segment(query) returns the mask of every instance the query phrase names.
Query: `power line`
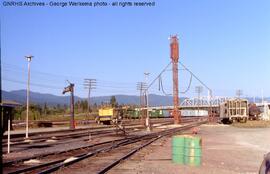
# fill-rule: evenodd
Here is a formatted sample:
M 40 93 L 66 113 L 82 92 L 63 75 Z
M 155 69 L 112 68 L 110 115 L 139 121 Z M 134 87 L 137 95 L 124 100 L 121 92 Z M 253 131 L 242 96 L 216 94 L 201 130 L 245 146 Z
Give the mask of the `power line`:
M 31 83 L 29 83 L 33 86 L 42 87 L 46 88 L 57 89 L 63 89 L 61 87 L 48 85 L 43 84 Z M 2 77 L 3 81 L 7 81 L 20 84 L 24 84 L 24 86 L 27 82 L 26 81 L 22 81 L 10 79 L 3 77 L 3 79 Z
M 184 94 L 188 92 L 191 86 L 192 80 L 193 75 L 191 73 L 190 76 L 191 74 L 188 87 L 186 88 L 187 89 L 182 92 L 179 93 Z
M 197 79 L 202 85 L 210 91 L 210 95 L 212 95 L 212 90 L 202 81 L 190 70 L 182 63 L 179 61 L 179 64 L 184 68 L 191 73 L 193 77 Z
M 70 78 L 81 79 L 79 80 L 84 79 L 84 77 L 74 76 L 66 75 L 62 75 L 58 74 L 50 73 L 39 71 L 33 69 L 33 70 L 30 71 L 35 72 L 35 74 L 46 75 L 52 77 L 58 76 L 59 77 L 64 77 L 66 79 Z M 131 87 L 135 84 L 132 82 L 133 83 L 123 82 L 109 81 L 100 79 L 96 79 L 100 82 L 104 84 L 108 83 L 111 84 L 116 84 L 125 86 L 129 86 Z M 27 69 L 24 68 L 19 66 L 7 63 L 5 63 L 3 64 L 9 66 L 13 67 L 12 66 L 18 69 L 21 69 L 18 71 L 21 71 L 27 73 Z M 12 71 L 17 71 L 13 69 L 15 68 L 9 69 L 8 67 L 4 67 L 2 68 L 6 68 Z
M 170 62 L 158 75 L 150 84 L 149 86 L 148 84 L 148 86 L 146 90 L 147 90 L 153 85 L 156 80 L 158 80 L 161 75 L 165 72 L 172 62 L 170 60 Z
M 159 92 L 160 90 L 161 89 L 164 95 L 169 96 L 173 94 L 170 94 L 166 93 L 163 87 L 163 84 L 162 79 L 160 74 L 159 79 Z

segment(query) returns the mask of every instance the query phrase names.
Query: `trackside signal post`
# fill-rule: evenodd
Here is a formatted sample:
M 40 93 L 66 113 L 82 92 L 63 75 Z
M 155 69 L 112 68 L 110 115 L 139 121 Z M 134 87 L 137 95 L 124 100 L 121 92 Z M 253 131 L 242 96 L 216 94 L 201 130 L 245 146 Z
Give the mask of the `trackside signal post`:
M 69 92 L 71 93 L 70 100 L 70 129 L 75 129 L 74 113 L 74 84 L 72 83 L 70 83 L 70 85 L 64 88 L 63 92 L 61 93 L 66 94 L 64 93 Z
M 170 57 L 172 61 L 173 77 L 173 99 L 174 107 L 173 112 L 174 122 L 175 124 L 179 124 L 181 121 L 181 115 L 178 108 L 179 106 L 179 100 L 178 91 L 179 93 L 178 84 L 178 70 L 179 52 L 179 48 L 178 39 L 176 35 L 170 37 Z

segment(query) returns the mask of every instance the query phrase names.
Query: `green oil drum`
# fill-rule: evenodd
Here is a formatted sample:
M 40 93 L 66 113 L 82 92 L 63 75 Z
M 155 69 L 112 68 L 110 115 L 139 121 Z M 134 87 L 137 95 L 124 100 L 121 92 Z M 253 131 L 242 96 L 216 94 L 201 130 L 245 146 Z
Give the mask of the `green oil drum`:
M 201 138 L 199 137 L 190 136 L 186 135 L 177 135 L 179 136 L 174 136 L 172 140 L 172 159 L 174 163 L 181 164 L 185 164 L 195 166 L 200 166 L 201 162 Z

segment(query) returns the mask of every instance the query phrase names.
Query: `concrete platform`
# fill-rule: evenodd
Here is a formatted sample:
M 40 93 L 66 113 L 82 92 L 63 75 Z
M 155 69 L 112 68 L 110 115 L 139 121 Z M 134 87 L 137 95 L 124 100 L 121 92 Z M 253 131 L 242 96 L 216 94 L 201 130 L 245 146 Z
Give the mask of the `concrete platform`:
M 166 173 L 171 174 L 177 174 L 181 173 L 186 174 L 257 174 L 263 158 L 264 154 L 270 151 L 270 128 L 237 128 L 229 126 L 219 125 L 204 125 L 200 127 L 199 136 L 202 136 L 202 163 L 200 167 L 184 166 L 186 165 L 173 164 L 171 160 L 171 138 L 164 138 L 152 144 L 134 155 L 129 159 L 121 163 L 108 173 L 112 174 L 121 173 L 136 174 L 140 173 L 155 174 L 162 174 Z

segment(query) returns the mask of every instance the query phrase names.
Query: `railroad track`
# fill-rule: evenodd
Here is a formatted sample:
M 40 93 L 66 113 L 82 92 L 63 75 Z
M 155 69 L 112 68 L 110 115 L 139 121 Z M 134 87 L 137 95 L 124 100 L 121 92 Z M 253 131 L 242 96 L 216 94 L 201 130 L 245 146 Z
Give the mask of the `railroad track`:
M 186 130 L 207 122 L 205 121 L 201 121 L 199 122 L 193 122 L 181 127 L 173 128 L 165 130 L 147 134 L 128 137 L 112 141 L 109 141 L 97 144 L 90 145 L 87 147 L 75 149 L 57 154 L 48 154 L 38 158 L 43 162 L 39 164 L 28 167 L 27 168 L 22 160 L 11 163 L 4 163 L 4 172 L 7 173 L 50 173 L 61 169 L 60 173 L 62 173 L 63 168 L 71 165 L 72 164 L 76 165 L 83 160 L 87 160 L 94 157 L 96 162 L 97 158 L 101 158 L 105 156 L 110 152 L 110 157 L 114 152 L 117 153 L 121 152 L 120 155 L 114 155 L 117 157 L 112 162 L 101 164 L 97 170 L 94 166 L 92 167 L 93 171 L 89 173 L 104 173 L 116 165 L 122 160 L 127 158 L 142 148 L 163 137 L 168 136 L 180 131 Z
M 57 131 L 49 132 L 46 134 L 43 133 L 34 135 L 35 136 L 31 136 L 31 141 L 29 142 L 25 141 L 24 137 L 14 138 L 12 138 L 12 144 L 13 146 L 16 145 L 26 144 L 39 142 L 43 142 L 49 139 L 53 138 L 58 140 L 60 139 L 75 138 L 88 135 L 90 134 L 93 135 L 108 133 L 111 133 L 114 129 L 115 131 L 115 126 L 111 126 L 101 129 L 100 128 L 98 129 L 88 128 L 75 130 L 71 132 L 70 130 L 66 130 L 66 131 L 61 130 L 60 133 Z M 137 123 L 135 124 L 127 124 L 122 126 L 124 126 L 128 129 L 137 128 L 143 128 L 143 125 Z M 174 122 L 171 120 L 166 120 L 164 121 L 154 122 L 154 124 L 158 124 L 159 123 L 163 124 L 169 123 L 167 124 Z M 2 144 L 3 147 L 7 146 L 7 140 L 5 139 L 3 139 Z
M 51 131 L 45 132 L 35 132 L 29 133 L 29 135 L 31 138 L 32 139 L 38 139 L 42 137 L 51 136 L 57 134 L 62 135 L 60 134 L 65 135 L 71 133 L 89 131 L 94 131 L 113 128 L 115 127 L 112 125 L 107 125 L 105 126 L 93 127 L 83 128 L 79 128 L 72 130 L 68 129 Z M 18 134 L 11 134 L 11 139 L 14 141 L 24 141 L 25 135 L 25 133 L 20 133 Z M 132 126 L 141 125 L 141 121 L 140 120 L 132 121 L 128 120 L 124 120 L 123 123 L 126 126 Z M 154 123 L 156 123 L 169 122 L 173 120 L 172 118 L 168 118 L 164 119 L 160 119 L 150 120 Z M 4 134 L 2 143 L 5 144 L 7 141 L 7 135 L 5 135 Z
M 29 149 L 34 148 L 44 148 L 59 144 L 69 143 L 73 141 L 77 141 L 78 138 L 82 138 L 82 141 L 87 141 L 89 138 L 89 136 L 94 137 L 98 136 L 99 137 L 105 136 L 114 135 L 117 130 L 113 127 L 105 130 L 86 130 L 74 132 L 68 132 L 64 134 L 57 134 L 53 135 L 50 134 L 45 136 L 37 135 L 33 137 L 31 137 L 31 141 L 25 141 L 21 138 L 17 139 L 12 139 L 11 145 L 12 147 L 11 152 L 20 152 L 20 151 Z M 144 126 L 136 124 L 132 124 L 130 125 L 125 125 L 126 129 L 125 128 L 126 132 L 135 132 L 140 130 L 144 128 Z M 161 121 L 155 121 L 154 125 L 160 126 L 161 125 L 171 124 L 174 121 L 170 120 L 165 120 Z M 6 153 L 7 149 L 7 143 L 3 141 L 2 147 L 4 147 L 3 149 L 3 153 Z M 191 121 L 194 121 L 194 119 L 186 118 L 187 119 L 183 119 L 184 123 L 187 123 Z M 133 130 L 136 129 L 136 131 Z
M 65 149 L 57 150 L 57 152 L 55 152 L 55 150 L 51 152 L 33 154 L 26 157 L 20 157 L 15 160 L 5 160 L 5 157 L 4 159 L 3 166 L 6 166 L 20 162 L 26 161 L 31 159 L 40 158 L 51 155 L 64 153 L 67 152 L 74 150 L 88 148 L 88 147 L 92 147 L 92 145 L 81 145 L 81 146 L 74 148 L 73 148 L 66 150 Z M 62 139 L 62 141 L 53 143 L 42 144 L 36 143 L 27 144 L 27 146 L 22 148 L 18 145 L 16 146 L 18 147 L 13 147 L 11 148 L 16 150 L 12 150 L 12 152 L 16 152 L 18 151 L 20 153 L 24 151 L 22 150 L 25 150 L 33 148 L 44 148 L 44 149 L 53 145 L 56 145 L 70 143 L 73 141 L 80 142 L 85 142 L 89 141 L 89 137 L 87 136 L 90 134 L 86 134 L 84 138 L 79 140 L 77 134 L 76 137 L 72 137 L 74 138 L 69 140 L 65 139 Z M 118 135 L 119 136 L 125 138 L 129 136 L 121 134 L 116 134 L 115 130 L 110 130 L 108 133 L 106 130 L 105 134 L 103 131 L 103 134 L 95 134 L 97 135 L 96 137 L 92 136 L 91 139 L 96 140 L 108 137 L 109 136 L 119 139 Z M 137 132 L 142 130 L 143 129 L 139 129 L 133 130 L 135 129 L 131 128 L 126 130 L 128 131 L 127 134 Z M 171 123 L 158 123 L 156 126 L 154 123 L 154 127 L 158 126 L 167 125 Z M 144 128 L 142 125 L 141 128 Z M 31 152 L 28 153 L 31 154 Z
M 125 129 L 126 133 L 126 134 L 122 134 L 124 133 L 120 131 L 120 134 L 116 129 L 112 130 L 112 129 L 104 131 L 92 132 L 94 133 L 85 132 L 71 136 L 66 137 L 66 136 L 62 137 L 61 135 L 61 139 L 54 137 L 53 141 L 45 142 L 47 140 L 52 140 L 51 137 L 48 139 L 41 139 L 30 142 L 17 142 L 17 144 L 12 144 L 11 152 L 14 153 L 19 152 L 17 153 L 23 154 L 18 156 L 16 160 L 7 158 L 9 156 L 4 156 L 4 162 L 3 164 L 4 166 L 8 164 L 16 163 L 19 161 L 25 161 L 33 158 L 37 158 L 53 154 L 57 151 L 61 152 L 65 152 L 71 149 L 86 148 L 85 144 L 87 144 L 95 142 L 103 141 L 104 137 L 106 139 L 110 138 L 111 139 L 118 139 L 122 137 L 127 137 L 127 133 L 128 134 L 137 132 L 142 130 L 145 127 L 140 125 L 140 126 L 133 127 Z M 154 124 L 154 127 L 159 126 L 171 124 L 171 122 L 166 122 L 162 123 Z M 60 148 L 62 144 L 66 147 L 65 148 L 59 150 L 59 146 Z M 75 143 L 81 145 L 73 147 L 74 142 Z M 6 152 L 6 148 L 4 148 L 3 150 L 4 154 Z M 90 142 L 89 143 L 89 139 L 93 140 L 95 141 Z M 40 149 L 38 152 L 34 149 L 38 149 L 36 148 Z M 29 154 L 28 157 L 24 157 L 27 156 L 24 154 Z M 42 152 L 46 150 L 46 153 Z M 88 136 L 90 135 L 91 137 Z

